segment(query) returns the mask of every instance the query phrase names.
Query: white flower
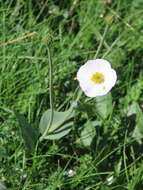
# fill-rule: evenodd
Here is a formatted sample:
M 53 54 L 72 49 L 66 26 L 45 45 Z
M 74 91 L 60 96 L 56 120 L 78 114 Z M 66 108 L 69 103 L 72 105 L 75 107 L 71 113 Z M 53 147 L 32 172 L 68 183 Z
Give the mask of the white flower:
M 107 94 L 115 84 L 117 79 L 117 76 L 115 70 L 112 69 L 110 64 L 107 60 L 101 59 L 96 59 L 94 60 L 90 60 L 86 62 L 83 66 L 81 66 L 77 73 L 77 79 L 81 88 L 88 97 L 92 97 L 101 96 Z

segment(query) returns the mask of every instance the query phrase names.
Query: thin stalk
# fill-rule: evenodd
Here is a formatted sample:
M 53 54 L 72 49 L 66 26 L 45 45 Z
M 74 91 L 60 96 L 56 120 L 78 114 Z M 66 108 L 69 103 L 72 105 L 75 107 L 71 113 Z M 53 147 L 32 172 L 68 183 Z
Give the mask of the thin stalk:
M 75 101 L 77 103 L 82 95 L 82 93 L 83 93 L 81 89 L 79 89 L 77 97 Z
M 95 55 L 94 58 L 95 60 L 99 54 L 100 51 L 103 45 L 105 37 L 109 28 L 109 25 L 106 25 L 103 35 L 102 39 L 101 40 Z
M 50 113 L 50 120 L 48 124 L 48 126 L 41 137 L 40 140 L 41 141 L 43 140 L 48 132 L 48 130 L 49 130 L 53 120 L 54 111 L 53 100 L 53 83 L 52 76 L 53 78 L 52 74 L 53 70 L 52 69 L 52 64 L 51 55 L 49 47 L 47 47 L 48 56 L 49 68 L 49 93 L 50 107 L 51 112 Z

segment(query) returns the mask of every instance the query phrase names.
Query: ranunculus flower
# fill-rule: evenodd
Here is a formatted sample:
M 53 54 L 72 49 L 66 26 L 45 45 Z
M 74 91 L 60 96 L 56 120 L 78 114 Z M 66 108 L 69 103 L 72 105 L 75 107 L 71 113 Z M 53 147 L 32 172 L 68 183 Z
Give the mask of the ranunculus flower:
M 115 84 L 117 79 L 116 71 L 113 69 L 112 69 L 110 64 L 107 60 L 101 59 L 94 59 L 96 60 L 91 60 L 87 61 L 84 65 L 80 67 L 77 73 L 77 79 L 81 88 L 88 97 L 92 97 L 101 96 L 107 94 Z

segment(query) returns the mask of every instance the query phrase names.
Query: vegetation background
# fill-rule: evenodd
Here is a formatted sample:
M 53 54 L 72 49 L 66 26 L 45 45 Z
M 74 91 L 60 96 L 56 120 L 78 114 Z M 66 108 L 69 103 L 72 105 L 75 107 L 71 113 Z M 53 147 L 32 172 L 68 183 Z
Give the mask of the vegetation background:
M 143 85 L 143 0 L 51 0 L 1 0 L 0 3 L 0 190 L 110 190 L 139 190 L 143 189 L 143 147 L 142 143 L 143 129 L 143 116 L 142 112 L 143 104 L 143 97 L 142 95 Z M 108 25 L 108 30 L 104 42 L 98 57 L 103 57 L 112 63 L 112 67 L 116 69 L 118 76 L 118 80 L 116 85 L 112 91 L 113 106 L 113 110 L 109 117 L 102 121 L 102 125 L 96 126 L 94 132 L 94 137 L 89 145 L 86 144 L 81 136 L 82 130 L 87 126 L 90 132 L 90 120 L 101 122 L 96 113 L 95 99 L 90 100 L 86 105 L 82 104 L 86 97 L 82 95 L 74 120 L 74 124 L 70 133 L 61 139 L 53 141 L 45 140 L 39 144 L 37 154 L 34 155 L 27 153 L 21 135 L 19 124 L 13 112 L 13 109 L 26 116 L 30 123 L 34 123 L 37 127 L 40 117 L 45 110 L 49 108 L 48 65 L 48 59 L 46 47 L 50 42 L 53 66 L 54 109 L 65 110 L 69 104 L 79 83 L 75 79 L 78 68 L 88 60 L 93 58 L 103 37 L 104 31 Z

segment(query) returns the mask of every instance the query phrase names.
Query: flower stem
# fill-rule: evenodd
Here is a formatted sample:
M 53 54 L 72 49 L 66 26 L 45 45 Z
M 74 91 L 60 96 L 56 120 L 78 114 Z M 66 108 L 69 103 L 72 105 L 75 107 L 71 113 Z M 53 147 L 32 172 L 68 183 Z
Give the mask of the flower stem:
M 103 45 L 105 37 L 109 28 L 109 25 L 106 25 L 103 35 L 102 39 L 101 40 L 95 55 L 94 58 L 95 60 L 99 54 L 100 51 Z
M 49 130 L 53 120 L 54 111 L 53 100 L 53 87 L 52 72 L 53 72 L 52 67 L 52 63 L 50 49 L 47 45 L 48 58 L 49 66 L 49 93 L 50 107 L 51 112 L 50 113 L 50 120 L 48 124 L 48 126 L 41 137 L 40 136 L 40 141 L 42 141 L 45 137 L 47 135 L 48 131 Z

